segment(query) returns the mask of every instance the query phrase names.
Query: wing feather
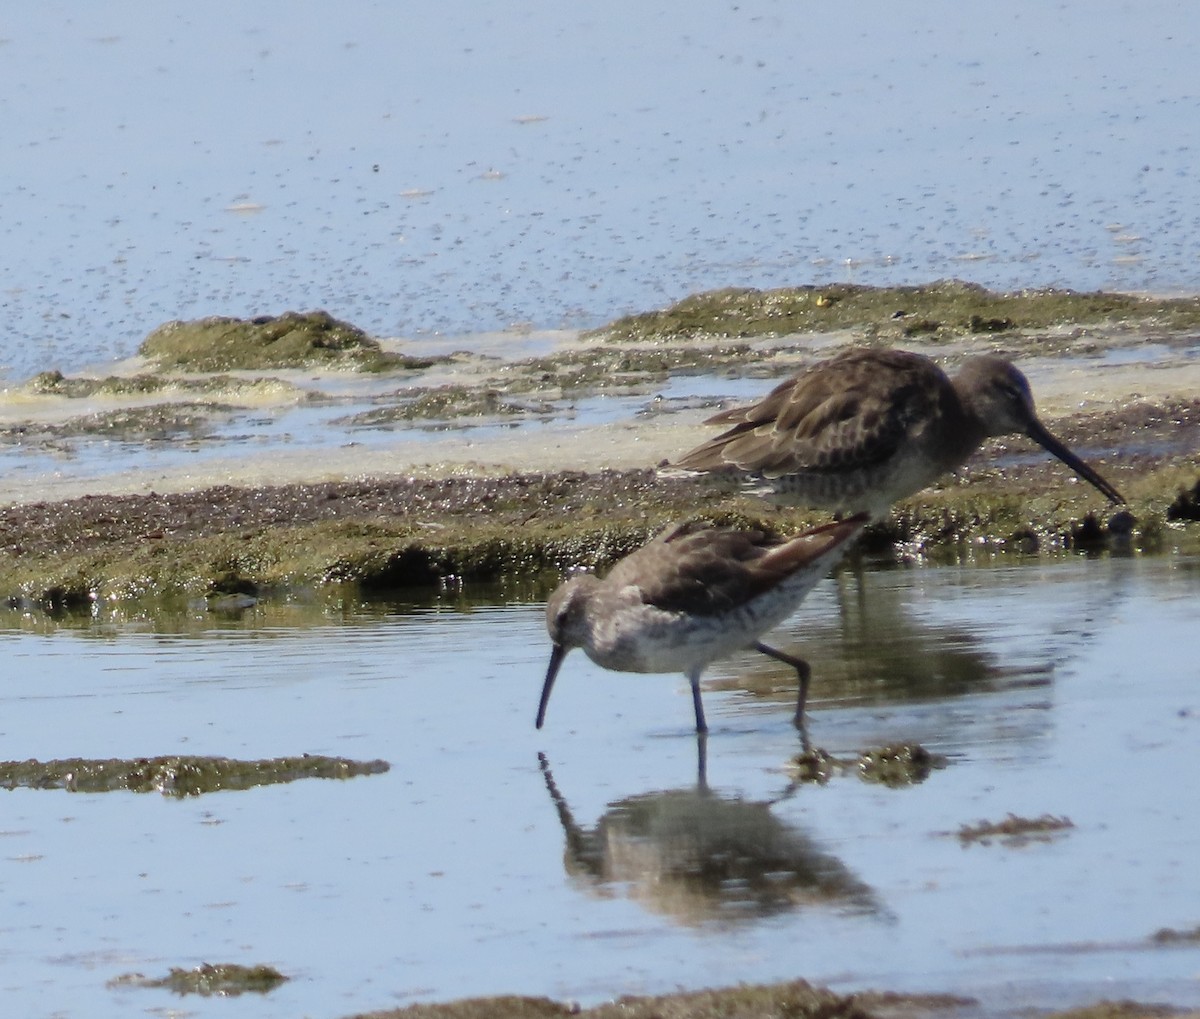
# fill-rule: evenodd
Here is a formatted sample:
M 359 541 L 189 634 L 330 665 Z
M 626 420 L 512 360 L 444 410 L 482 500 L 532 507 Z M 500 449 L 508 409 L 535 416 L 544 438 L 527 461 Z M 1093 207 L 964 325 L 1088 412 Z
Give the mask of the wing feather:
M 886 461 L 904 443 L 913 423 L 940 414 L 947 399 L 955 398 L 948 378 L 927 358 L 901 351 L 853 350 L 809 369 L 782 383 L 755 405 L 723 412 L 709 421 L 732 427 L 685 454 L 676 465 L 701 472 L 732 468 L 773 476 L 806 471 L 839 471 L 868 466 Z
M 757 531 L 717 527 L 700 521 L 675 525 L 617 564 L 608 576 L 610 582 L 637 589 L 643 603 L 667 610 L 699 615 L 716 615 L 733 609 L 771 588 L 808 563 L 859 532 L 866 518 L 854 518 L 808 531 L 788 541 Z

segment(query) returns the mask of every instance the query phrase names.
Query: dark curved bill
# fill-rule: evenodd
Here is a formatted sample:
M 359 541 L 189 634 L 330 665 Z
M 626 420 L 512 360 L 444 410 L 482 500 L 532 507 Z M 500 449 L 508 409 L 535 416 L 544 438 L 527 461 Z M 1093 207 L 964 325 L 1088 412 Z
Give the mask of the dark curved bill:
M 559 644 L 553 644 L 552 651 L 540 698 L 536 721 L 536 729 L 542 728 L 549 698 L 556 677 L 563 660 L 567 653 L 568 648 Z
M 1073 470 L 1077 475 L 1090 483 L 1116 505 L 1125 505 L 1125 499 L 1114 487 L 1052 435 L 1037 421 L 1032 421 L 1029 426 L 1027 435 Z

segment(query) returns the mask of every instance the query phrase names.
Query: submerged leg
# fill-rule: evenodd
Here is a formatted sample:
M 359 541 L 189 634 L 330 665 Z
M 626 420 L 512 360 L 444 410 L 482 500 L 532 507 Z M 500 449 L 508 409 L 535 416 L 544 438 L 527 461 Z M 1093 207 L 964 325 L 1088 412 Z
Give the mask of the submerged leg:
M 752 647 L 765 655 L 795 668 L 798 676 L 799 687 L 796 712 L 794 718 L 794 724 L 801 732 L 803 737 L 807 738 L 804 716 L 811 670 L 806 661 L 797 657 L 784 653 L 761 642 L 756 642 Z
M 697 669 L 687 673 L 692 692 L 697 733 L 707 733 L 708 729 L 705 718 L 702 703 L 699 683 L 701 670 Z

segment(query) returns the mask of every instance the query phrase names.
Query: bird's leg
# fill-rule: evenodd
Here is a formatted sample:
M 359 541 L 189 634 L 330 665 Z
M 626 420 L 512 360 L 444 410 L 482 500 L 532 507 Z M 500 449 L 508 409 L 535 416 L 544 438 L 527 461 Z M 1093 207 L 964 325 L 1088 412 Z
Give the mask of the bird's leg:
M 687 675 L 692 691 L 696 725 L 696 732 L 702 734 L 708 733 L 708 729 L 705 718 L 702 703 L 699 683 L 701 670 L 697 669 L 690 671 Z
M 806 718 L 801 717 L 798 722 L 795 723 L 800 735 L 801 745 L 801 753 L 806 756 L 812 752 L 812 747 L 808 731 Z
M 754 649 L 776 660 L 791 666 L 796 670 L 799 684 L 797 706 L 794 718 L 794 725 L 802 732 L 802 738 L 807 739 L 807 734 L 804 721 L 804 715 L 811 669 L 806 661 L 797 657 L 784 653 L 761 642 L 757 642 L 753 645 Z
M 697 786 L 702 791 L 707 791 L 707 733 L 698 730 L 696 734 L 697 746 Z

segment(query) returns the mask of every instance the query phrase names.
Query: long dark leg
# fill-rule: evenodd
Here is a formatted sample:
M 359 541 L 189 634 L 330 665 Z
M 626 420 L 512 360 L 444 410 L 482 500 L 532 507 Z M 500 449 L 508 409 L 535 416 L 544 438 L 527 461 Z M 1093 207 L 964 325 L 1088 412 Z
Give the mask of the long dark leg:
M 807 662 L 797 657 L 784 653 L 761 642 L 756 642 L 753 646 L 755 650 L 776 660 L 791 666 L 797 671 L 799 686 L 797 706 L 794 718 L 794 725 L 807 738 L 804 720 L 805 708 L 811 671 Z
M 699 682 L 702 671 L 698 669 L 688 673 L 687 677 L 691 686 L 694 708 L 697 733 L 707 733 L 708 729 L 705 718 L 702 703 Z
M 698 731 L 696 735 L 697 745 L 697 786 L 702 791 L 707 791 L 707 736 L 705 732 Z

